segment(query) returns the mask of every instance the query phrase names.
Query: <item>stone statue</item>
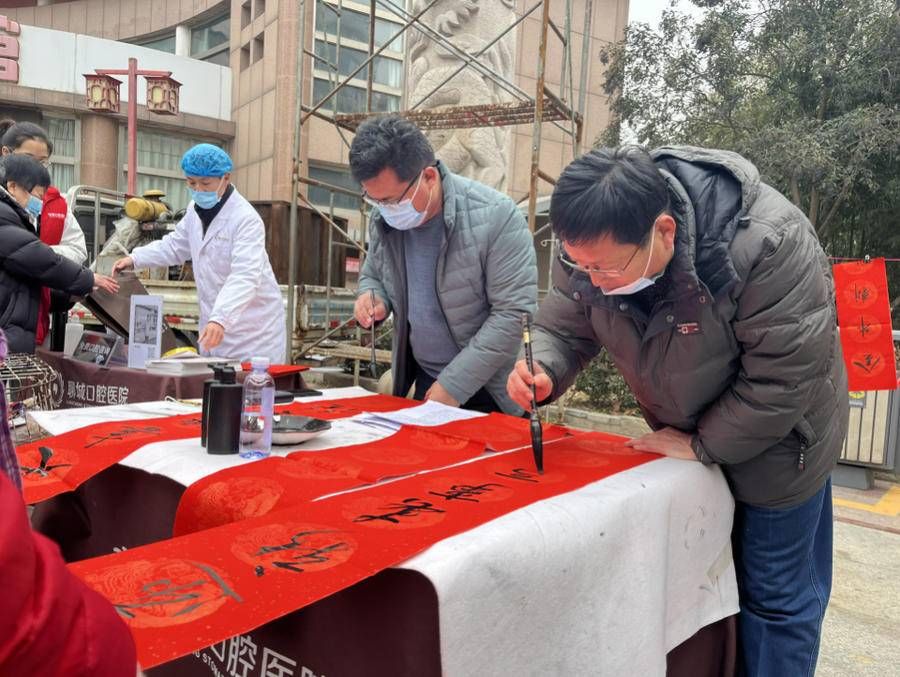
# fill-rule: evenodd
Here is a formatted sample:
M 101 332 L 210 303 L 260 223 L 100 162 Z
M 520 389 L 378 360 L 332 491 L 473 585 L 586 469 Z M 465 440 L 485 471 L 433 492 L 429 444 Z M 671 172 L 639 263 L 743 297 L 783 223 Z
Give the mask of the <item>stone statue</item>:
M 437 156 L 455 173 L 472 178 L 503 192 L 507 190 L 511 129 L 507 127 L 477 127 L 451 130 L 427 130 L 426 134 L 434 146 Z M 441 0 L 422 17 L 422 21 L 466 53 L 474 56 L 515 20 L 515 0 Z M 407 58 L 408 70 L 408 108 L 414 106 L 464 62 L 457 55 L 413 27 L 409 33 Z M 416 109 L 432 109 L 514 101 L 513 97 L 494 82 L 468 65 Z M 481 64 L 509 81 L 513 81 L 516 50 L 516 30 L 512 30 L 477 59 Z M 427 4 L 426 0 L 413 0 L 410 11 L 416 15 Z

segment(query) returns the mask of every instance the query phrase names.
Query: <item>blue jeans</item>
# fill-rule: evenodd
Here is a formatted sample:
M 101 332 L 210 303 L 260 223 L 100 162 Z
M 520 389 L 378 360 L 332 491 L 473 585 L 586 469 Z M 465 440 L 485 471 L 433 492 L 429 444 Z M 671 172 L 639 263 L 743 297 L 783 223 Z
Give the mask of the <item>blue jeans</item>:
M 815 671 L 822 624 L 831 589 L 832 575 L 832 515 L 831 482 L 830 478 L 817 493 L 802 504 L 786 509 L 756 507 L 738 502 L 735 508 L 735 518 L 732 536 L 740 600 L 739 629 L 741 664 L 746 677 L 811 677 Z

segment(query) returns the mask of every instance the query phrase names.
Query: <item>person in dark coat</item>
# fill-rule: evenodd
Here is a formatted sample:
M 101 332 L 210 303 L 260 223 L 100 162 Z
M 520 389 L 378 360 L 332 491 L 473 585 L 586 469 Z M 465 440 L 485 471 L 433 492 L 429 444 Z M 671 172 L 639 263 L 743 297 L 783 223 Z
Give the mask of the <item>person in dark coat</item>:
M 49 171 L 37 161 L 26 155 L 7 155 L 0 160 L 0 326 L 6 334 L 11 352 L 33 353 L 42 285 L 77 296 L 83 296 L 100 287 L 112 293 L 118 292 L 118 284 L 110 277 L 98 274 L 57 254 L 38 238 L 36 224 L 43 207 L 43 196 L 50 183 Z
M 538 401 L 558 398 L 601 348 L 605 348 L 635 395 L 652 432 L 628 442 L 635 449 L 721 468 L 736 500 L 732 537 L 740 603 L 739 628 L 743 669 L 746 675 L 813 675 L 822 623 L 830 592 L 832 567 L 832 511 L 830 474 L 840 454 L 847 429 L 849 405 L 846 373 L 838 334 L 831 268 L 810 222 L 799 208 L 763 182 L 755 165 L 733 152 L 684 146 L 646 150 L 632 145 L 615 149 L 595 149 L 572 162 L 561 175 L 551 198 L 550 220 L 562 246 L 553 271 L 553 289 L 539 307 L 533 339 L 536 376 L 532 379 L 524 361 L 518 362 L 506 385 L 513 400 L 528 408 L 533 381 Z
M 34 123 L 4 119 L 0 121 L 0 157 L 11 155 L 26 155 L 35 159 L 45 167 L 49 167 L 54 147 L 47 131 Z M 63 228 L 58 243 L 52 245 L 53 250 L 78 264 L 84 264 L 88 257 L 84 233 L 76 219 L 70 206 L 67 205 Z M 41 222 L 39 230 L 43 231 L 44 226 Z

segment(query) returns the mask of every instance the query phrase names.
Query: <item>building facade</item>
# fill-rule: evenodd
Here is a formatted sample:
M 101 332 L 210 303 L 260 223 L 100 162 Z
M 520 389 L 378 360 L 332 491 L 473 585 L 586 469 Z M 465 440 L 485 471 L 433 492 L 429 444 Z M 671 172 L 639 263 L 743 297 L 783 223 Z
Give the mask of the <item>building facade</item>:
M 370 29 L 374 31 L 375 48 L 385 48 L 374 61 L 371 110 L 402 111 L 422 102 L 425 107 L 510 102 L 520 93 L 536 96 L 541 8 L 526 0 L 227 0 L 0 0 L 0 12 L 21 27 L 15 38 L 20 42 L 18 78 L 14 82 L 0 62 L 0 115 L 37 121 L 49 129 L 57 148 L 53 158 L 54 179 L 64 188 L 77 183 L 125 189 L 125 117 L 88 112 L 80 74 L 98 68 L 122 68 L 128 56 L 138 56 L 142 68 L 166 68 L 182 83 L 182 111 L 171 119 L 151 115 L 142 107 L 139 114 L 139 189 L 161 185 L 178 207 L 186 198 L 177 168 L 181 152 L 200 140 L 223 144 L 235 157 L 234 183 L 252 201 L 287 202 L 291 199 L 292 154 L 298 81 L 305 106 L 313 106 L 366 59 Z M 574 83 L 566 101 L 584 115 L 583 142 L 589 146 L 608 122 L 608 108 L 600 87 L 604 71 L 598 57 L 602 45 L 622 37 L 628 14 L 628 0 L 571 0 L 568 19 L 565 0 L 550 0 L 550 18 L 561 33 L 570 25 L 571 58 L 566 62 L 560 40 L 551 30 L 545 69 L 546 86 L 559 94 L 561 80 Z M 440 158 L 454 170 L 494 185 L 519 201 L 528 195 L 532 152 L 532 124 L 429 132 Z M 302 174 L 356 191 L 347 168 L 348 133 L 339 131 L 332 123 L 313 117 L 302 125 Z M 573 158 L 573 145 L 562 124 L 545 123 L 541 130 L 541 170 L 552 177 Z M 325 112 L 352 113 L 366 111 L 366 68 L 322 107 Z M 333 208 L 355 228 L 361 222 L 356 198 L 334 192 Z M 456 47 L 479 54 L 480 71 L 467 68 L 441 85 L 464 62 Z M 303 186 L 309 199 L 326 210 L 333 204 L 330 190 Z M 413 14 L 434 31 L 427 37 L 412 29 L 396 35 Z M 54 57 L 61 42 L 73 46 L 59 58 Z M 586 73 L 582 81 L 582 52 L 587 50 Z M 547 195 L 553 187 L 543 182 L 540 192 Z

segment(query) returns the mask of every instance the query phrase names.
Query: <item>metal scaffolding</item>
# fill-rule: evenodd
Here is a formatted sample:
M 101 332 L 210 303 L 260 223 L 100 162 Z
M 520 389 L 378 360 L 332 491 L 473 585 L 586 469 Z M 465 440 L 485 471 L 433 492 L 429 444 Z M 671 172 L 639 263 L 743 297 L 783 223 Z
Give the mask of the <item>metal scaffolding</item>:
M 415 13 L 408 10 L 402 0 L 370 0 L 370 12 L 367 58 L 347 75 L 340 77 L 341 21 L 344 0 L 320 5 L 336 14 L 335 63 L 308 49 L 307 0 L 299 0 L 296 103 L 293 157 L 292 191 L 296 198 L 291 205 L 289 253 L 290 257 L 288 325 L 289 347 L 293 330 L 293 292 L 296 281 L 296 261 L 298 220 L 297 199 L 307 205 L 329 225 L 330 234 L 342 238 L 336 245 L 353 247 L 360 252 L 360 267 L 364 260 L 367 207 L 360 194 L 342 187 L 309 178 L 303 170 L 301 141 L 305 125 L 313 117 L 333 123 L 346 147 L 350 145 L 345 133 L 353 133 L 359 124 L 372 115 L 374 60 L 402 35 L 413 29 L 463 62 L 427 94 L 399 114 L 426 130 L 505 126 L 530 124 L 532 129 L 532 151 L 528 196 L 528 227 L 537 237 L 548 225 L 535 232 L 539 180 L 555 185 L 555 179 L 540 168 L 542 134 L 545 124 L 552 124 L 571 139 L 573 158 L 580 154 L 585 100 L 588 48 L 582 53 L 577 106 L 575 102 L 574 70 L 572 66 L 572 0 L 537 0 L 476 53 L 469 53 L 423 20 L 423 16 L 441 0 L 431 0 Z M 538 10 L 540 14 L 540 39 L 538 50 L 536 87 L 533 96 L 479 60 L 491 47 Z M 424 109 L 423 104 L 467 67 L 473 70 L 513 98 L 510 102 Z M 362 222 L 360 240 L 354 239 L 333 220 L 333 204 L 327 215 L 301 193 L 301 184 L 321 187 L 339 194 L 352 195 L 358 199 Z M 335 95 L 366 70 L 366 113 L 338 114 Z M 319 102 L 309 106 L 304 85 L 308 60 L 324 63 L 332 75 L 331 88 Z M 553 92 L 547 84 L 546 71 L 548 47 L 551 31 L 563 46 L 560 93 Z M 400 28 L 379 47 L 375 46 L 375 16 L 380 6 L 403 22 Z M 585 0 L 584 36 L 590 36 L 593 1 Z M 564 25 L 560 28 L 550 17 L 551 4 L 564 7 Z M 300 350 L 300 357 L 319 343 L 322 339 Z M 356 359 L 355 376 L 359 375 L 359 363 Z M 330 275 L 327 281 L 330 298 L 331 280 Z

